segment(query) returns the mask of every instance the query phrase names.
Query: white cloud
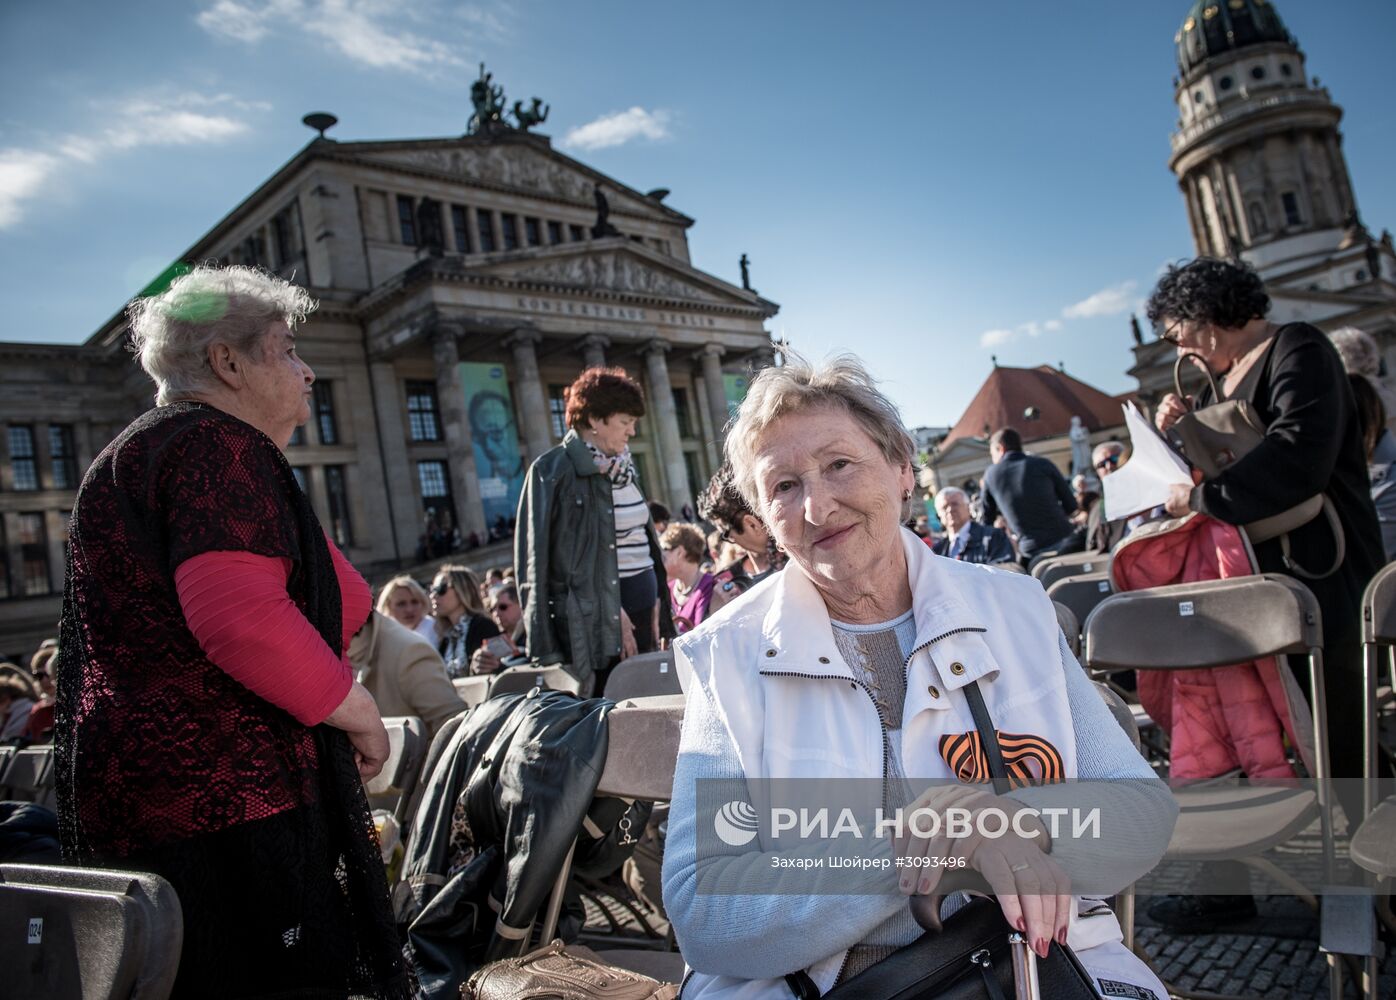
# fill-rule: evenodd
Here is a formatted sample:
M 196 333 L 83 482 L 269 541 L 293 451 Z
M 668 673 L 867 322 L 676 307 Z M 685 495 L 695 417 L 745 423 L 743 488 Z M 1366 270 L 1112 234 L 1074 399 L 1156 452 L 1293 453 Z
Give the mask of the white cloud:
M 1037 337 L 1044 332 L 1050 332 L 1062 328 L 1058 320 L 1049 320 L 1042 322 L 1030 320 L 1011 328 L 998 328 L 986 331 L 980 335 L 979 341 L 982 348 L 998 347 L 1022 336 Z
M 5 228 L 17 221 L 21 214 L 20 203 L 36 194 L 60 163 L 58 157 L 38 151 L 20 149 L 0 150 L 0 228 Z
M 93 165 L 115 154 L 149 146 L 199 145 L 223 142 L 250 132 L 249 123 L 227 112 L 231 110 L 267 110 L 267 105 L 240 101 L 228 94 L 206 95 L 187 93 L 171 98 L 137 98 L 97 105 L 105 124 L 91 133 L 62 135 L 50 149 L 12 149 L 0 152 L 0 230 L 14 224 L 21 216 L 21 203 L 41 193 L 44 183 L 67 164 Z
M 1062 327 L 1062 323 L 1056 319 L 1048 319 L 1043 325 L 1044 330 L 1051 332 L 1059 331 Z
M 669 136 L 669 112 L 662 110 L 649 111 L 635 105 L 627 110 L 602 116 L 581 126 L 569 130 L 563 138 L 561 144 L 583 150 L 594 150 L 617 146 L 638 138 L 661 140 Z
M 1006 343 L 1014 338 L 1014 330 L 1001 328 L 986 331 L 980 335 L 979 342 L 982 348 L 996 347 Z
M 1137 282 L 1130 280 L 1096 292 L 1088 297 L 1063 309 L 1062 316 L 1069 319 L 1093 318 L 1120 314 L 1129 311 Z
M 443 31 L 451 29 L 453 21 L 485 40 L 497 41 L 509 33 L 504 17 L 489 6 L 472 5 L 454 8 L 433 3 L 430 9 L 406 8 L 389 0 L 262 0 L 261 4 L 239 0 L 218 0 L 197 14 L 196 21 L 207 33 L 252 45 L 283 28 L 293 35 L 318 37 L 344 57 L 368 67 L 424 74 L 442 68 L 456 69 L 465 66 L 462 40 L 443 40 Z M 431 25 L 426 34 L 404 27 L 405 20 Z

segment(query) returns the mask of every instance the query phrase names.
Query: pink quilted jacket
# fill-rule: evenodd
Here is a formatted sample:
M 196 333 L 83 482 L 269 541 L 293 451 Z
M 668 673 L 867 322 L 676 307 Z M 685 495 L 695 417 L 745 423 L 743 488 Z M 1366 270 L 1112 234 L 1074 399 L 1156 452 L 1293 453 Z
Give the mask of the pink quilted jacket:
M 1219 668 L 1139 672 L 1138 689 L 1141 704 L 1170 737 L 1171 779 L 1206 779 L 1240 768 L 1250 778 L 1292 778 L 1295 774 L 1285 755 L 1285 737 L 1299 746 L 1287 706 L 1284 679 L 1274 657 Z M 1182 518 L 1146 524 L 1132 533 L 1114 551 L 1110 572 L 1117 591 L 1253 575 L 1256 571 L 1250 549 L 1239 528 L 1199 513 Z

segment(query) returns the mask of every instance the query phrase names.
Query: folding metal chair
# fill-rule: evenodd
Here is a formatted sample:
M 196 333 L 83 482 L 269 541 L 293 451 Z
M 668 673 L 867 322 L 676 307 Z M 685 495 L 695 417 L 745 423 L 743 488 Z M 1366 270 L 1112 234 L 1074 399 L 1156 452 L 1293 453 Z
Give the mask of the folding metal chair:
M 1130 739 L 1136 750 L 1142 750 L 1142 745 L 1139 730 L 1136 725 L 1131 707 L 1122 697 L 1106 684 L 1099 681 L 1092 682 L 1100 696 L 1110 710 L 1116 721 Z M 1132 951 L 1134 947 L 1134 930 L 1135 896 L 1134 885 L 1129 885 L 1116 895 L 1117 914 L 1123 933 L 1123 944 Z
M 182 948 L 182 910 L 175 891 L 166 880 L 151 874 L 98 869 L 0 864 L 0 960 L 6 997 L 19 1000 L 79 997 L 88 1000 L 165 1000 L 173 987 Z
M 673 651 L 660 651 L 633 656 L 621 662 L 614 667 L 606 681 L 604 692 L 606 697 L 618 702 L 630 698 L 682 694 Z
M 668 801 L 671 796 L 685 702 L 682 694 L 631 699 L 621 702 L 607 715 L 609 730 L 607 759 L 596 792 L 597 796 L 613 796 L 631 800 Z M 597 954 L 607 962 L 669 982 L 677 982 L 682 978 L 683 960 L 679 952 L 648 949 L 597 949 Z M 573 846 L 565 859 L 545 910 L 541 940 L 550 941 L 557 927 L 564 892 L 570 876 Z
M 1054 600 L 1053 604 L 1059 626 L 1068 643 L 1073 655 L 1079 658 L 1081 654 L 1081 633 L 1079 621 L 1072 609 L 1061 603 Z
M 4 784 L 7 789 L 6 796 L 12 800 L 37 802 L 42 799 L 47 788 L 53 787 L 50 779 L 53 749 L 51 745 L 25 747 L 15 752 L 4 772 Z
M 1046 589 L 1059 580 L 1074 576 L 1098 573 L 1108 573 L 1110 565 L 1110 555 L 1106 553 L 1094 553 L 1083 552 L 1052 556 L 1034 563 L 1030 568 L 1030 572 Z
M 1113 593 L 1113 586 L 1106 572 L 1087 573 L 1060 578 L 1048 586 L 1047 593 L 1052 600 L 1068 607 L 1080 623 L 1085 623 L 1093 609 Z
M 425 726 L 419 717 L 390 717 L 382 719 L 389 738 L 389 756 L 380 773 L 365 785 L 372 807 L 390 809 L 401 826 L 406 816 L 407 807 L 419 778 L 428 743 Z
M 1326 877 L 1330 876 L 1333 851 L 1329 754 L 1322 661 L 1322 632 L 1318 604 L 1305 586 L 1286 576 L 1265 575 L 1147 589 L 1109 596 L 1093 610 L 1085 622 L 1085 666 L 1103 673 L 1218 667 L 1270 656 L 1297 654 L 1308 658 L 1311 699 L 1308 714 L 1311 728 L 1303 726 L 1303 705 L 1290 705 L 1306 758 L 1312 761 L 1316 788 L 1200 785 L 1174 789 L 1181 812 L 1165 857 L 1174 860 L 1208 861 L 1237 860 L 1261 872 L 1318 908 L 1315 895 L 1260 854 L 1288 841 L 1319 819 Z M 1337 963 L 1330 959 L 1330 989 L 1341 996 L 1341 976 Z

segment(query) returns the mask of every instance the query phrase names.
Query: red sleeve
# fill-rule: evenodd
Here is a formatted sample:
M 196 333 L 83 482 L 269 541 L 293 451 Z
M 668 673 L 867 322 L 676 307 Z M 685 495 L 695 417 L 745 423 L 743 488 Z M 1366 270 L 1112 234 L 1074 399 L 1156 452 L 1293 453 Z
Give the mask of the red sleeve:
M 286 588 L 291 566 L 290 560 L 238 552 L 218 551 L 202 553 L 181 563 L 175 571 L 176 590 L 189 628 L 211 661 L 257 695 L 282 708 L 306 725 L 319 724 L 341 703 L 352 685 L 352 671 L 347 661 L 331 649 L 290 598 Z
M 347 650 L 350 640 L 367 620 L 372 610 L 372 592 L 366 581 L 341 552 L 327 534 L 326 541 L 330 551 L 341 595 L 342 613 L 342 630 L 343 634 L 341 652 Z

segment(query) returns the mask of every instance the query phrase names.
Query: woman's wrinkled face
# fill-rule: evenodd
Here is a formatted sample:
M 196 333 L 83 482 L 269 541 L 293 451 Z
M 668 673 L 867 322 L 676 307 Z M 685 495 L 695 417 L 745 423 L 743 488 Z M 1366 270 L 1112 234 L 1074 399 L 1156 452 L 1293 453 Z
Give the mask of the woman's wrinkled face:
M 390 617 L 408 628 L 415 629 L 425 616 L 427 609 L 422 599 L 413 591 L 405 587 L 397 587 L 389 598 L 388 607 Z
M 311 412 L 311 386 L 315 379 L 313 371 L 297 354 L 294 335 L 284 321 L 278 321 L 270 326 L 257 351 L 250 355 L 238 355 L 245 380 L 240 392 L 244 393 L 248 408 L 254 415 L 254 424 L 282 447 L 287 446 L 296 427 L 309 420 Z
M 663 562 L 666 574 L 672 577 L 679 572 L 691 568 L 693 564 L 688 559 L 683 546 L 674 545 L 666 548 L 662 548 Z
M 904 493 L 915 485 L 910 464 L 898 467 L 886 459 L 874 441 L 854 418 L 840 408 L 826 406 L 782 416 L 766 429 L 758 443 L 754 468 L 762 517 L 778 543 L 818 585 L 874 579 L 900 545 L 900 526 Z
M 615 413 L 604 419 L 589 418 L 589 428 L 595 445 L 605 454 L 609 456 L 619 455 L 627 446 L 629 439 L 634 436 L 639 418 L 631 414 Z

